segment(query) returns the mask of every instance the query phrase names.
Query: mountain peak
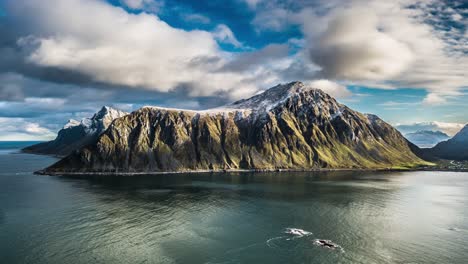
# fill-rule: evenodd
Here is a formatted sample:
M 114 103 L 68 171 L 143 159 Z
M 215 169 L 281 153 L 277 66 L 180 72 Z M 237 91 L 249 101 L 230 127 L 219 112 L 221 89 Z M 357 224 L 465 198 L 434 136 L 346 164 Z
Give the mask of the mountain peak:
M 113 119 L 127 114 L 129 113 L 124 112 L 109 106 L 104 106 L 91 118 L 95 120 L 101 119 L 107 116 L 109 116 Z
M 114 119 L 121 117 L 129 113 L 124 112 L 108 106 L 104 106 L 90 118 L 84 118 L 79 121 L 71 119 L 64 125 L 63 129 L 67 129 L 76 127 L 81 126 L 87 134 L 93 134 L 97 132 L 100 133 L 106 129 Z
M 249 98 L 243 99 L 221 106 L 204 110 L 194 110 L 152 106 L 145 106 L 142 108 L 147 109 L 181 111 L 193 112 L 203 114 L 211 113 L 236 112 L 241 111 L 254 112 L 258 112 L 262 113 L 267 112 L 287 101 L 290 98 L 303 95 L 307 102 L 311 104 L 317 103 L 319 105 L 324 105 L 319 102 L 327 100 L 332 100 L 337 104 L 333 98 L 321 90 L 305 84 L 299 81 L 296 81 L 284 84 L 279 84 Z
M 226 108 L 241 109 L 247 109 L 264 111 L 268 111 L 279 105 L 284 102 L 289 98 L 302 94 L 306 92 L 313 92 L 314 96 L 313 100 L 317 100 L 320 98 L 330 97 L 325 93 L 321 90 L 304 84 L 304 83 L 298 81 L 294 81 L 286 84 L 279 84 L 273 87 L 268 89 L 261 93 L 247 99 L 243 99 L 227 105 Z
M 25 152 L 38 153 L 60 155 L 67 155 L 73 151 L 80 148 L 98 138 L 109 126 L 114 120 L 128 114 L 128 113 L 118 110 L 108 106 L 104 106 L 90 118 L 84 118 L 79 121 L 71 118 L 58 133 L 57 138 L 51 141 L 37 144 L 24 149 Z
M 313 90 L 316 91 L 320 91 L 318 92 L 325 93 L 321 90 L 313 87 L 314 86 L 307 85 L 302 82 L 298 81 L 294 81 L 286 84 L 279 84 L 275 86 L 264 91 L 262 94 L 274 94 L 291 95 Z

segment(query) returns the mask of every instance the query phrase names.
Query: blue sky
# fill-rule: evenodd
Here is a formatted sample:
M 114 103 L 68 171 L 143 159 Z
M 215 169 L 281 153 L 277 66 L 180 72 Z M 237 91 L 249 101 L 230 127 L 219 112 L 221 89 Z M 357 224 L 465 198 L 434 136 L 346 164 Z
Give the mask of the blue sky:
M 35 140 L 50 139 L 71 118 L 89 117 L 103 105 L 109 105 L 129 112 L 146 104 L 180 108 L 205 109 L 250 96 L 279 83 L 299 80 L 326 91 L 343 103 L 359 111 L 378 115 L 391 124 L 406 124 L 418 129 L 422 123 L 451 134 L 468 121 L 467 101 L 468 97 L 468 35 L 467 31 L 468 3 L 461 1 L 420 0 L 371 1 L 357 0 L 228 0 L 224 1 L 154 0 L 0 0 L 0 140 Z

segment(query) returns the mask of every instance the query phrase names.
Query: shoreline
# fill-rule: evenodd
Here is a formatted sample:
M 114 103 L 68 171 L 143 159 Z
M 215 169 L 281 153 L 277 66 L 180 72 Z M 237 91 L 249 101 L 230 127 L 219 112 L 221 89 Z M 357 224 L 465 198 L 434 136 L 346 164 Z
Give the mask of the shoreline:
M 215 170 L 193 170 L 171 171 L 158 171 L 136 172 L 49 172 L 42 170 L 36 171 L 33 173 L 37 175 L 54 176 L 129 176 L 154 175 L 186 174 L 213 173 L 219 174 L 224 173 L 246 173 L 250 172 L 259 173 L 266 173 L 297 172 L 333 172 L 337 171 L 360 172 L 394 172 L 417 171 L 451 172 L 468 172 L 468 169 L 456 169 L 434 168 L 409 168 L 405 169 L 401 168 L 392 168 L 370 169 L 348 168 L 337 168 L 335 169 L 322 168 L 318 169 L 247 169 Z

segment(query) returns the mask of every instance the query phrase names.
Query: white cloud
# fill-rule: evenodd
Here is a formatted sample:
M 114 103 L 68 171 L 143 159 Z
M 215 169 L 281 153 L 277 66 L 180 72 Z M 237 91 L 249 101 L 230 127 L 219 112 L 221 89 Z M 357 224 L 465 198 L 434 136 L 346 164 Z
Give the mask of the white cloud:
M 430 93 L 424 98 L 423 103 L 423 104 L 428 105 L 438 105 L 447 103 L 447 99 L 442 96 L 436 93 Z
M 334 97 L 339 98 L 343 98 L 348 97 L 352 94 L 351 93 L 346 87 L 342 85 L 328 80 L 323 79 L 321 80 L 316 80 L 309 83 L 312 87 L 320 89 Z
M 455 14 L 451 14 L 453 15 L 451 16 L 454 21 L 460 21 L 464 18 L 463 17 L 462 15 L 458 13 L 453 13 Z
M 19 1 L 9 0 L 13 10 L 8 10 L 9 17 L 16 17 L 18 24 L 33 29 L 18 42 L 25 52 L 29 51 L 28 62 L 43 67 L 65 69 L 91 78 L 97 82 L 165 92 L 183 88 L 192 96 L 227 95 L 233 97 L 244 97 L 277 83 L 296 80 L 309 81 L 320 78 L 345 84 L 367 85 L 382 88 L 405 87 L 427 89 L 433 98 L 426 98 L 428 102 L 437 102 L 436 97 L 446 99 L 463 86 L 468 86 L 467 75 L 467 56 L 461 51 L 466 49 L 466 33 L 453 30 L 443 33 L 435 28 L 436 24 L 425 23 L 429 19 L 436 20 L 440 18 L 434 10 L 442 5 L 436 0 L 354 1 L 318 0 L 315 7 L 301 7 L 302 1 L 280 1 L 242 0 L 255 10 L 256 16 L 252 23 L 260 28 L 280 31 L 292 24 L 300 26 L 305 39 L 291 41 L 288 45 L 296 44 L 293 55 L 285 54 L 262 63 L 255 61 L 248 71 L 226 71 L 240 58 L 246 62 L 245 55 L 256 54 L 247 52 L 239 53 L 223 51 L 217 43 L 221 42 L 240 48 L 244 47 L 227 25 L 219 25 L 211 32 L 200 30 L 184 30 L 172 27 L 154 15 L 145 13 L 131 14 L 120 8 L 100 0 L 31 0 Z M 162 1 L 125 0 L 130 8 L 142 8 L 146 4 Z M 443 11 L 447 19 L 458 14 L 451 11 Z M 191 18 L 200 21 L 205 18 L 195 16 Z M 12 94 L 8 97 L 21 96 Z
M 450 136 L 452 136 L 459 132 L 459 131 L 466 125 L 462 123 L 458 123 L 442 122 L 435 121 L 431 122 L 419 122 L 408 124 L 396 124 L 396 128 L 405 134 L 415 132 L 421 130 L 441 131 L 445 133 Z
M 413 55 L 409 46 L 403 42 L 387 33 L 379 29 L 378 15 L 370 10 L 362 8 L 351 8 L 332 14 L 325 31 L 316 33 L 312 26 L 307 26 L 307 34 L 310 39 L 310 53 L 312 61 L 322 67 L 324 76 L 330 77 L 343 80 L 385 80 L 396 76 L 408 68 L 413 60 Z
M 66 99 L 62 98 L 56 98 L 38 97 L 28 97 L 24 99 L 24 103 L 25 103 L 31 106 L 32 105 L 36 105 L 41 106 L 46 108 L 57 109 L 57 107 L 60 107 L 64 105 L 67 101 Z
M 217 26 L 213 33 L 214 38 L 219 41 L 221 42 L 230 44 L 238 48 L 242 46 L 242 43 L 239 42 L 230 28 L 223 24 Z
M 55 137 L 55 133 L 48 129 L 39 125 L 38 123 L 32 122 L 22 118 L 4 118 L 0 117 L 0 128 L 1 126 L 0 135 L 0 140 L 39 140 L 52 139 Z
M 317 77 L 338 80 L 347 84 L 364 85 L 379 88 L 412 88 L 425 89 L 434 94 L 439 94 L 442 98 L 448 93 L 452 93 L 468 85 L 468 43 L 466 30 L 460 30 L 453 27 L 448 29 L 441 27 L 451 20 L 461 26 L 466 22 L 460 21 L 460 14 L 450 8 L 446 8 L 444 1 L 430 0 L 406 0 L 384 1 L 373 0 L 369 1 L 359 0 L 346 1 L 332 0 L 321 0 L 305 4 L 300 8 L 292 9 L 282 2 L 270 1 L 267 8 L 260 7 L 256 9 L 256 15 L 252 23 L 260 30 L 282 31 L 291 25 L 299 25 L 302 29 L 306 42 L 304 47 L 306 55 L 309 59 L 308 63 L 320 66 L 322 70 Z
M 255 17 L 252 23 L 255 27 L 257 31 L 274 31 L 278 32 L 284 30 L 289 24 L 295 15 L 287 10 L 282 8 L 273 7 L 266 10 L 261 11 L 256 13 Z
M 25 125 L 24 123 L 24 128 L 25 132 L 33 134 L 37 134 L 41 135 L 46 134 L 52 132 L 46 128 L 40 126 L 39 124 L 35 123 L 26 123 Z
M 167 92 L 182 87 L 187 88 L 192 96 L 204 96 L 218 94 L 232 95 L 244 91 L 243 97 L 256 91 L 260 85 L 265 85 L 264 81 L 256 78 L 256 73 L 247 73 L 220 72 L 219 69 L 230 60 L 230 54 L 222 51 L 216 41 L 228 43 L 238 48 L 242 45 L 226 25 L 219 25 L 214 32 L 196 30 L 188 31 L 172 27 L 154 15 L 145 13 L 131 14 L 122 9 L 101 1 L 91 0 L 30 0 L 19 3 L 15 1 L 11 15 L 19 17 L 28 16 L 28 20 L 35 29 L 35 34 L 19 39 L 18 44 L 25 49 L 31 51 L 27 61 L 45 67 L 54 67 L 75 71 L 90 77 L 98 82 Z M 216 58 L 218 63 L 198 64 L 194 66 L 193 62 L 201 58 Z
M 137 9 L 142 8 L 144 3 L 143 0 L 122 0 L 123 3 L 130 8 L 135 9 Z

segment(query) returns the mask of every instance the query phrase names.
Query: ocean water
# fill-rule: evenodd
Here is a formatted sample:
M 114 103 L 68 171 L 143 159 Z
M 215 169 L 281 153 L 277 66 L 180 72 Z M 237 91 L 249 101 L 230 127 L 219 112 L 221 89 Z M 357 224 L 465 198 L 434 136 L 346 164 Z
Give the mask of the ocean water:
M 0 263 L 260 263 L 468 263 L 468 173 L 448 172 L 393 172 L 273 173 L 191 174 L 127 177 L 102 177 L 70 178 L 33 175 L 33 171 L 40 169 L 56 161 L 53 157 L 17 153 L 17 149 L 29 143 L 0 143 Z M 329 240 L 337 246 L 333 249 L 322 247 L 317 239 Z

